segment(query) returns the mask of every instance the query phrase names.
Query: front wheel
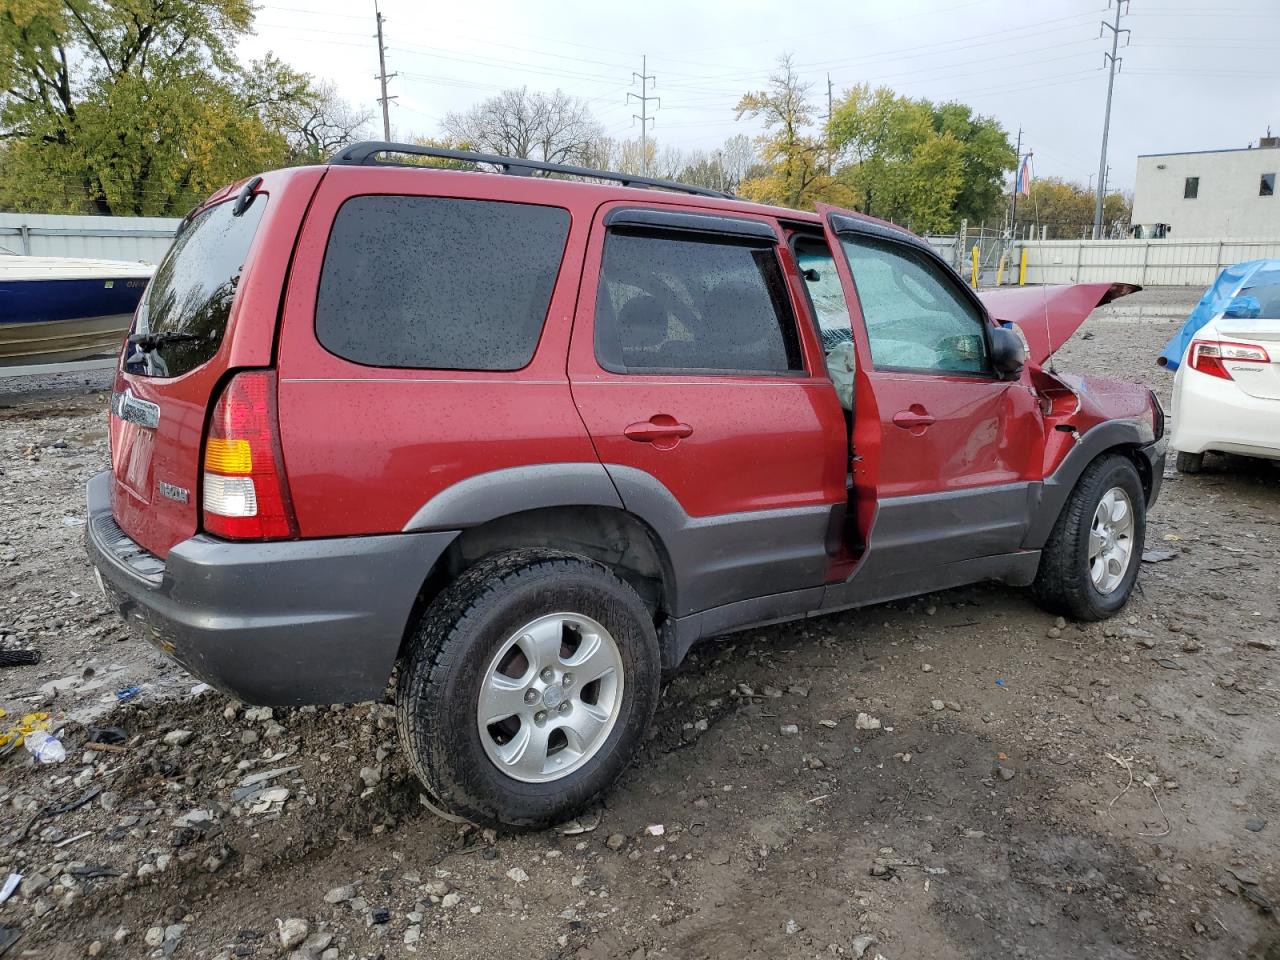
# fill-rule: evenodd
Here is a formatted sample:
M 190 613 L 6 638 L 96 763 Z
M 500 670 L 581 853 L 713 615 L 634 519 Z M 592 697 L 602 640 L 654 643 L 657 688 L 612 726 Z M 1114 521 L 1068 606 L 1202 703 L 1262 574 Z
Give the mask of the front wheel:
M 400 671 L 397 692 L 399 728 L 412 765 L 435 802 L 451 813 L 472 820 L 538 827 L 565 819 L 605 791 L 623 771 L 653 715 L 659 691 L 660 655 L 652 619 L 636 592 L 602 565 L 580 556 L 545 550 L 522 550 L 493 555 L 470 567 L 427 608 Z
M 1049 610 L 1083 621 L 1101 620 L 1116 614 L 1129 599 L 1138 575 L 1145 537 L 1145 496 L 1139 475 L 1132 462 L 1121 455 L 1107 455 L 1096 460 L 1086 469 L 1068 499 L 1043 550 L 1037 576 L 1032 588 L 1037 601 Z

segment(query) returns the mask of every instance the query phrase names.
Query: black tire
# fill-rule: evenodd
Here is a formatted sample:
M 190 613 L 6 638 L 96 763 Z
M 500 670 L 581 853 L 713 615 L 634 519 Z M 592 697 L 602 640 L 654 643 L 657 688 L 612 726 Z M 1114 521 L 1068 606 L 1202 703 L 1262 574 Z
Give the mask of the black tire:
M 1204 458 L 1204 453 L 1193 453 L 1177 452 L 1175 462 L 1176 470 L 1181 473 L 1188 474 L 1197 474 L 1201 472 L 1203 468 Z
M 397 678 L 398 729 L 412 766 L 436 804 L 453 814 L 473 821 L 532 827 L 560 822 L 578 812 L 614 783 L 638 747 L 654 712 L 660 689 L 660 653 L 652 618 L 636 592 L 604 566 L 581 556 L 544 549 L 511 551 L 489 556 L 466 570 L 432 602 L 422 616 Z M 598 751 L 579 768 L 558 779 L 540 783 L 517 780 L 502 772 L 485 751 L 475 714 L 485 671 L 503 643 L 524 624 L 553 612 L 573 612 L 594 619 L 612 634 L 622 658 L 624 681 L 618 718 Z
M 1133 463 L 1123 456 L 1112 454 L 1100 457 L 1087 467 L 1068 499 L 1043 550 L 1032 592 L 1037 602 L 1047 610 L 1081 621 L 1097 621 L 1113 616 L 1128 602 L 1138 575 L 1145 538 L 1146 502 L 1141 480 Z M 1102 593 L 1095 585 L 1089 571 L 1089 538 L 1094 515 L 1103 496 L 1114 487 L 1123 488 L 1132 505 L 1135 520 L 1128 567 L 1121 582 L 1109 593 Z

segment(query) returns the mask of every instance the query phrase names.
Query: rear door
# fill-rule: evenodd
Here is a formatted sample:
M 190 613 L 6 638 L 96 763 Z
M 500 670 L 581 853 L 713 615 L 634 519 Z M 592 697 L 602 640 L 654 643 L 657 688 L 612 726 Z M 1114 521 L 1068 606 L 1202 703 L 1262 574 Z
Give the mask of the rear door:
M 317 169 L 268 174 L 255 192 L 253 202 L 236 214 L 233 188 L 229 188 L 186 224 L 163 259 L 139 305 L 131 333 L 176 337 L 148 352 L 126 345 L 111 401 L 110 424 L 113 514 L 120 527 L 141 546 L 163 558 L 174 544 L 191 537 L 198 530 L 201 443 L 208 410 L 225 372 L 233 367 L 269 366 L 283 280 L 303 209 L 322 173 Z
M 842 253 L 838 265 L 854 319 L 854 337 L 860 365 L 875 401 L 872 409 L 855 409 L 855 438 L 875 437 L 876 442 L 854 444 L 860 467 L 878 499 L 870 546 L 880 572 L 905 572 L 1018 550 L 1029 518 L 1031 489 L 1043 447 L 1043 424 L 1034 395 L 1024 383 L 998 378 L 990 364 L 987 332 L 991 324 L 981 304 L 946 265 L 911 235 L 829 209 L 823 211 L 832 245 Z
M 830 563 L 826 538 L 845 510 L 846 425 L 811 329 L 797 324 L 798 275 L 780 255 L 776 224 L 760 218 L 625 203 L 602 206 L 593 223 L 571 344 L 569 372 L 575 400 L 598 453 L 627 507 L 659 530 L 676 569 L 678 615 L 750 598 L 821 586 Z

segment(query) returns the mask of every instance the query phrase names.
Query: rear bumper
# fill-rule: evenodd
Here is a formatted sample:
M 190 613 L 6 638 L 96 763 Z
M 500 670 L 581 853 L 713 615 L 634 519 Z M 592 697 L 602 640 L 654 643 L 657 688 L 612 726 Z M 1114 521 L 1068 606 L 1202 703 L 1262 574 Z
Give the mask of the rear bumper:
M 1234 382 L 1214 377 L 1189 369 L 1185 365 L 1179 368 L 1175 381 L 1171 446 L 1177 451 L 1191 454 L 1212 451 L 1259 457 L 1280 458 L 1280 400 L 1256 397 L 1246 393 Z
M 264 543 L 231 543 L 199 535 L 175 546 L 163 561 L 143 551 L 113 522 L 109 501 L 110 473 L 101 473 L 88 482 L 87 551 L 101 578 L 108 601 L 150 642 L 201 679 L 249 703 L 264 705 L 330 704 L 375 699 L 384 693 L 419 590 L 430 569 L 457 534 L 438 532 Z

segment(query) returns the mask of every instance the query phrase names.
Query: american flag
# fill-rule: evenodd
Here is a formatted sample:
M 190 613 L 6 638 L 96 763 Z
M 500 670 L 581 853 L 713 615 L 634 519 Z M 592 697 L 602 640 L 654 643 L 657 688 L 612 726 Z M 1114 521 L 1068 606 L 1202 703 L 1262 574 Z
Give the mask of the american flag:
M 1017 179 L 1016 189 L 1021 195 L 1029 197 L 1031 192 L 1030 190 L 1032 175 L 1030 164 L 1032 154 L 1028 153 L 1023 157 L 1022 164 Z

